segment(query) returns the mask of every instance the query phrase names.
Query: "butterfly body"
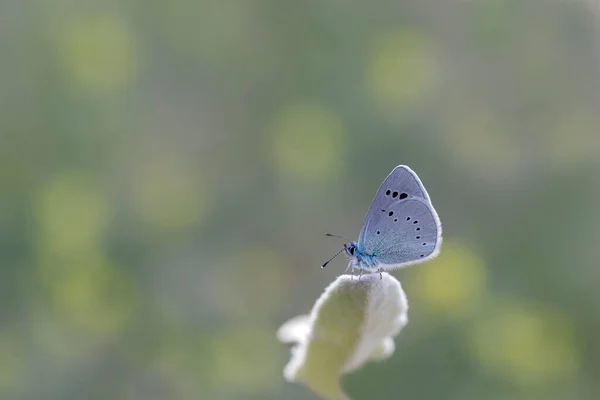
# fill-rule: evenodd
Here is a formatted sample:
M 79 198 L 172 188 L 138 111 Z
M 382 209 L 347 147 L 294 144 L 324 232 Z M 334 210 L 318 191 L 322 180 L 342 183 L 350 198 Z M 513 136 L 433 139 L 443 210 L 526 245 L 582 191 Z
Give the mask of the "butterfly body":
M 344 248 L 345 252 L 349 259 L 349 267 L 355 268 L 369 272 L 374 272 L 378 270 L 378 267 L 381 263 L 377 259 L 376 255 L 372 254 L 368 254 L 359 250 L 357 242 L 352 242 Z
M 414 171 L 404 165 L 398 165 L 386 178 L 377 192 L 365 219 L 357 241 L 352 241 L 342 249 L 349 259 L 348 268 L 356 268 L 363 272 L 378 272 L 400 268 L 430 260 L 439 254 L 442 240 L 442 232 L 440 220 L 422 183 Z

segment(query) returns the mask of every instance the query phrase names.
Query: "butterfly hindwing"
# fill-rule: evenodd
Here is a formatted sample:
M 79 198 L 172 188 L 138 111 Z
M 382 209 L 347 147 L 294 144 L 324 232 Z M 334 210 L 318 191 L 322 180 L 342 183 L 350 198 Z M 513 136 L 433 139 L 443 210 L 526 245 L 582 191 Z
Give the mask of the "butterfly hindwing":
M 375 257 L 384 269 L 398 268 L 430 259 L 438 254 L 441 243 L 441 226 L 437 214 L 429 202 L 418 198 L 411 198 L 403 201 L 399 201 L 391 205 L 384 211 L 380 210 L 378 216 L 372 220 L 364 236 L 364 241 L 360 250 Z

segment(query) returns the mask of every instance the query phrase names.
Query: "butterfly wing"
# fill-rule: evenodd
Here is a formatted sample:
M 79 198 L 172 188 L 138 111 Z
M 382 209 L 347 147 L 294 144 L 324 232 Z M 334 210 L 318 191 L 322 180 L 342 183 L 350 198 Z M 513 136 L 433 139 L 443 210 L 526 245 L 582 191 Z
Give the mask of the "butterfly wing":
M 429 196 L 423 185 L 417 175 L 408 166 L 400 165 L 393 169 L 391 173 L 386 178 L 379 188 L 365 218 L 358 240 L 359 248 L 364 241 L 364 237 L 369 225 L 381 213 L 381 209 L 386 209 L 397 201 L 415 197 L 423 199 L 429 202 Z
M 441 231 L 441 225 L 437 214 L 429 202 L 416 198 L 396 202 L 388 207 L 385 212 L 381 212 L 370 225 L 368 230 L 365 234 L 365 240 L 360 250 L 375 257 L 383 269 L 388 270 L 402 267 L 426 261 L 436 256 L 439 252 L 442 240 Z
M 361 252 L 374 256 L 384 269 L 388 270 L 426 261 L 436 256 L 439 252 L 442 239 L 442 232 L 440 220 L 430 201 L 428 194 L 416 174 L 406 166 L 399 166 L 388 176 L 378 191 L 365 219 L 358 241 L 358 247 Z M 399 194 L 394 197 L 394 191 Z

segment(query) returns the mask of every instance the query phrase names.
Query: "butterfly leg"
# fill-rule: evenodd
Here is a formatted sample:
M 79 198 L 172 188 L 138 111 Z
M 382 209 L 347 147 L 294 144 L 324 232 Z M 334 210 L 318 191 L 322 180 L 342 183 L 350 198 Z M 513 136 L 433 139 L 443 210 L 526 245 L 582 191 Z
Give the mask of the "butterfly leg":
M 382 275 L 383 269 L 381 268 L 379 268 L 378 271 L 380 275 L 380 279 L 382 279 Z
M 347 267 L 346 268 L 343 273 L 344 274 L 346 274 L 350 268 L 351 264 L 352 263 L 348 263 Z
M 361 278 L 363 273 L 363 269 L 361 267 L 360 269 L 359 276 L 358 280 L 360 281 Z

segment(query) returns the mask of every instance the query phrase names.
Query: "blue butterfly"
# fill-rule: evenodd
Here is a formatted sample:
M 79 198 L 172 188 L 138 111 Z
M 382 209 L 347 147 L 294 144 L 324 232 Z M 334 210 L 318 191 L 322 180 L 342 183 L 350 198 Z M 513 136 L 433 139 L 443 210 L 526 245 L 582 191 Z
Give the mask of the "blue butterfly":
M 442 229 L 440 220 L 420 179 L 408 166 L 398 165 L 387 177 L 378 190 L 366 216 L 357 241 L 352 241 L 342 236 L 327 234 L 329 236 L 339 237 L 350 241 L 338 253 L 320 267 L 323 268 L 340 253 L 345 252 L 349 260 L 345 273 L 352 267 L 352 275 L 356 267 L 362 272 L 380 272 L 401 268 L 431 260 L 440 253 L 442 238 Z

